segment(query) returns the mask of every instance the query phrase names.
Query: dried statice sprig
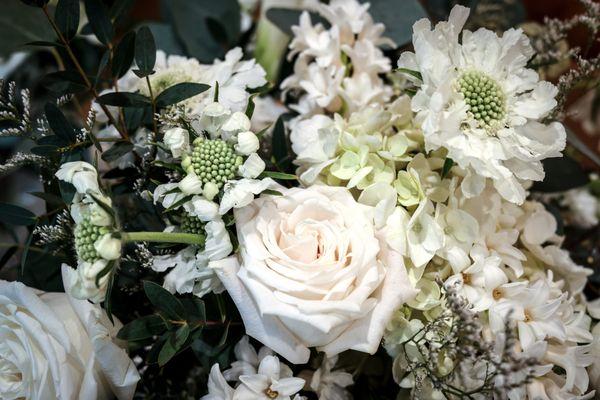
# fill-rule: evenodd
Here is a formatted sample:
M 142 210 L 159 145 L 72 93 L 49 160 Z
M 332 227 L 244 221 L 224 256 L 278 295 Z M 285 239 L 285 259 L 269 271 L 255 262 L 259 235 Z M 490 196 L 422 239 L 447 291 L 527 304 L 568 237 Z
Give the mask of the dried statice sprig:
M 567 97 L 571 90 L 593 76 L 600 71 L 600 56 L 588 60 L 580 56 L 576 56 L 575 60 L 577 67 L 560 76 L 557 86 L 558 90 L 558 94 L 556 98 L 557 105 L 547 118 L 549 120 L 560 120 L 564 118 L 565 114 L 565 106 L 567 99 Z
M 472 311 L 467 301 L 458 294 L 458 289 L 454 286 L 446 286 L 445 291 L 446 308 L 440 315 L 417 332 L 402 345 L 400 368 L 410 374 L 414 380 L 413 395 L 420 399 L 427 391 L 434 390 L 440 392 L 448 399 L 471 399 L 490 398 L 497 396 L 501 398 L 511 391 L 529 383 L 539 361 L 516 352 L 516 339 L 514 326 L 507 325 L 500 344 L 484 340 L 482 333 L 483 329 L 477 313 Z
M 53 225 L 38 225 L 33 232 L 36 238 L 36 243 L 40 246 L 52 246 L 51 254 L 57 254 L 64 250 L 70 249 L 73 244 L 73 222 L 68 211 L 69 210 L 64 210 L 58 214 Z
M 31 165 L 35 165 L 42 168 L 51 166 L 51 162 L 48 158 L 38 155 L 28 153 L 18 152 L 9 158 L 4 164 L 0 164 L 0 174 L 8 173 L 21 167 Z
M 78 133 L 76 139 L 78 143 L 84 142 L 87 138 L 91 138 L 93 135 L 93 128 L 95 127 L 97 112 L 92 108 L 89 109 L 84 125 Z
M 137 242 L 133 251 L 133 255 L 129 255 L 125 256 L 124 260 L 134 262 L 138 264 L 144 268 L 151 268 L 153 264 L 154 260 L 154 255 L 149 249 L 147 243 L 143 242 Z
M 192 133 L 194 136 L 199 136 L 193 126 L 193 121 L 188 115 L 186 111 L 185 106 L 181 105 L 176 105 L 171 107 L 157 115 L 157 120 L 160 126 L 166 129 L 173 127 L 181 127 Z
M 31 120 L 30 93 L 28 89 L 24 89 L 19 92 L 16 88 L 16 84 L 9 81 L 7 89 L 4 80 L 0 80 L 0 122 L 3 126 L 0 129 L 0 137 L 9 136 L 26 136 L 32 129 Z
M 567 96 L 574 87 L 593 77 L 600 71 L 600 57 L 587 58 L 587 53 L 594 43 L 600 41 L 600 5 L 592 0 L 578 0 L 583 6 L 583 12 L 565 20 L 554 18 L 545 18 L 541 33 L 533 38 L 531 42 L 536 53 L 530 62 L 531 68 L 541 68 L 553 65 L 566 60 L 573 60 L 576 66 L 560 77 L 558 84 L 557 106 L 546 119 L 550 121 L 564 118 L 564 108 Z M 577 47 L 560 46 L 565 43 L 571 30 L 579 26 L 585 26 L 589 32 L 588 41 L 584 49 Z

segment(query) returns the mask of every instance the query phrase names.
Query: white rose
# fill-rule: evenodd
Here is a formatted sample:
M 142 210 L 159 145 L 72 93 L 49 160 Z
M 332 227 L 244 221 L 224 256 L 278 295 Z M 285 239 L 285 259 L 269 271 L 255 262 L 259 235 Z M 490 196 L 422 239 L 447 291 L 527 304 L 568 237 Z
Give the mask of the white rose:
M 347 189 L 339 187 L 313 186 L 306 189 L 297 188 L 289 189 L 278 187 L 283 196 L 266 195 L 258 198 L 245 207 L 235 210 L 236 224 L 240 246 L 241 264 L 233 257 L 212 263 L 213 267 L 239 309 L 249 334 L 293 363 L 306 363 L 309 358 L 309 347 L 317 347 L 331 357 L 347 349 L 373 353 L 377 350 L 385 327 L 393 311 L 416 294 L 407 277 L 402 255 L 388 247 L 373 226 L 374 207 L 358 204 Z
M 185 130 L 178 127 L 167 130 L 164 135 L 163 141 L 165 145 L 169 148 L 174 157 L 180 157 L 189 147 L 189 133 Z
M 124 350 L 112 341 L 121 325 L 117 319 L 114 326 L 101 308 L 86 301 L 77 300 L 64 293 L 45 293 L 28 287 L 18 282 L 0 281 L 0 368 L 0 399 L 60 399 L 65 400 L 88 399 L 132 399 L 139 376 L 135 366 Z

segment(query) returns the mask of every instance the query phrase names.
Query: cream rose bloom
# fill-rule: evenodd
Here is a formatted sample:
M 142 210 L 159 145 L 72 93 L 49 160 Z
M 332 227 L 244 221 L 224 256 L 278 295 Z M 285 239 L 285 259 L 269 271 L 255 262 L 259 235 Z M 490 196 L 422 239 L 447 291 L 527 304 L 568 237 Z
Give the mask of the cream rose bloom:
M 348 190 L 340 187 L 313 186 L 309 188 L 277 189 L 283 196 L 264 195 L 242 208 L 235 210 L 236 224 L 240 248 L 240 261 L 233 257 L 214 263 L 213 267 L 239 309 L 248 334 L 272 349 L 293 363 L 307 363 L 310 354 L 309 347 L 315 347 L 331 356 L 349 349 L 372 353 L 377 350 L 385 327 L 393 311 L 416 294 L 409 282 L 401 255 L 388 247 L 373 223 L 375 209 L 356 202 Z
M 117 320 L 113 326 L 104 311 L 97 305 L 70 297 L 65 293 L 46 293 L 28 287 L 18 282 L 0 281 L 0 399 L 28 399 L 32 400 L 53 399 L 69 400 L 84 399 L 88 400 L 117 398 L 121 400 L 132 399 L 139 376 L 135 366 L 124 350 L 115 344 L 112 339 L 122 325 Z

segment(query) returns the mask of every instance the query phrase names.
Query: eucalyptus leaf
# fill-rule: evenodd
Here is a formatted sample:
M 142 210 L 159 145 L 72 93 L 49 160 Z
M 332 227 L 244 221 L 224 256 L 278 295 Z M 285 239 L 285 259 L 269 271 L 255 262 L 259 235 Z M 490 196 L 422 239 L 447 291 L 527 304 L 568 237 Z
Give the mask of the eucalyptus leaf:
M 55 23 L 65 39 L 70 41 L 77 33 L 79 24 L 80 14 L 79 0 L 59 0 L 56 7 L 55 14 Z
M 154 314 L 153 315 L 145 316 L 132 321 L 121 328 L 116 337 L 123 340 L 134 341 L 141 340 L 149 338 L 155 335 L 159 335 L 163 333 L 167 327 L 162 317 L 158 315 Z
M 0 222 L 12 225 L 22 225 L 26 226 L 35 224 L 37 220 L 37 216 L 30 211 L 22 207 L 16 205 L 5 203 L 0 203 Z
M 73 128 L 57 105 L 53 103 L 47 103 L 45 106 L 45 112 L 46 118 L 50 127 L 56 136 L 68 143 L 74 143 L 76 140 L 76 133 Z
M 122 77 L 130 68 L 134 58 L 135 40 L 136 36 L 135 32 L 131 31 L 126 34 L 115 48 L 111 68 L 112 75 L 118 78 Z
M 107 10 L 105 6 L 101 0 L 84 0 L 85 9 L 89 20 L 89 24 L 97 39 L 102 43 L 108 46 L 111 42 L 114 36 L 114 29 Z
M 101 157 L 104 161 L 108 162 L 112 162 L 131 152 L 134 146 L 131 142 L 125 141 L 120 142 L 113 143 L 113 146 L 103 153 Z
M 215 59 L 224 55 L 225 49 L 234 47 L 240 35 L 240 25 L 241 17 L 240 6 L 237 0 L 222 0 L 218 1 L 208 0 L 164 0 L 164 4 L 171 19 L 171 23 L 187 51 L 188 55 L 192 56 L 203 62 L 211 62 Z M 218 33 L 220 37 L 215 37 L 215 33 Z
M 155 99 L 157 108 L 161 108 L 175 104 L 197 95 L 204 92 L 210 88 L 210 86 L 205 84 L 189 82 L 184 82 L 173 85 L 161 92 Z
M 44 42 L 49 43 L 53 41 L 56 37 L 50 25 L 48 24 L 40 10 L 28 6 L 17 0 L 2 0 L 0 3 L 0 57 L 7 57 L 21 46 L 27 43 L 36 42 Z
M 143 26 L 138 31 L 135 40 L 135 58 L 137 66 L 139 70 L 135 73 L 140 77 L 144 77 L 152 74 L 156 60 L 156 47 L 153 35 L 151 31 L 147 26 Z
M 152 304 L 159 310 L 165 313 L 167 317 L 178 320 L 185 320 L 185 310 L 181 302 L 172 294 L 161 286 L 151 281 L 144 281 L 143 285 L 146 295 Z
M 123 107 L 145 107 L 151 105 L 151 100 L 147 97 L 139 93 L 125 92 L 114 92 L 110 93 L 107 93 L 97 98 L 98 103 L 112 106 Z

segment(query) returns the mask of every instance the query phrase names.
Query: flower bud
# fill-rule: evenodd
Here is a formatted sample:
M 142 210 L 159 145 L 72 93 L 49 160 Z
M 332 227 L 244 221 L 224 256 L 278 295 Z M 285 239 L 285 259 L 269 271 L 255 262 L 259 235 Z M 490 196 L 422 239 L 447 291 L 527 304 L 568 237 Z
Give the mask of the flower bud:
M 178 184 L 179 189 L 185 194 L 189 195 L 192 194 L 198 194 L 202 193 L 202 182 L 194 172 L 193 168 Z
M 183 153 L 185 153 L 189 147 L 189 133 L 185 130 L 181 128 L 177 127 L 168 130 L 165 132 L 163 140 L 164 144 L 169 148 L 174 157 L 181 157 Z
M 109 233 L 104 235 L 98 240 L 94 243 L 94 247 L 99 256 L 107 260 L 115 260 L 120 258 L 121 252 L 121 242 L 119 239 L 113 238 L 111 234 Z
M 252 153 L 246 160 L 243 165 L 239 166 L 239 173 L 245 178 L 253 179 L 257 177 L 264 171 L 265 167 L 265 163 L 256 153 Z
M 237 143 L 234 147 L 237 152 L 244 155 L 248 155 L 257 151 L 258 151 L 260 144 L 257 136 L 253 132 L 249 131 L 246 131 L 239 133 L 237 139 Z

